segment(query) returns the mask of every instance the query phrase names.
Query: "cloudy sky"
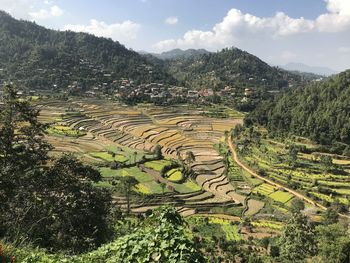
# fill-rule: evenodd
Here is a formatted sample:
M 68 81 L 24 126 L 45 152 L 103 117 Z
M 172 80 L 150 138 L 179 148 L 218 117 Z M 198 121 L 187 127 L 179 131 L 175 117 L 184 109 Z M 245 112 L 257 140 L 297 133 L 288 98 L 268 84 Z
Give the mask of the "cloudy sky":
M 213 51 L 219 50 L 225 47 L 235 46 L 258 56 L 271 64 L 282 65 L 291 62 L 300 62 L 313 66 L 326 66 L 339 71 L 350 68 L 350 0 L 126 0 L 0 0 L 0 9 L 7 11 L 15 17 L 34 21 L 38 24 L 54 29 L 65 30 L 83 31 L 117 40 L 130 49 L 160 52 L 176 48 L 186 49 L 191 48 L 203 48 Z

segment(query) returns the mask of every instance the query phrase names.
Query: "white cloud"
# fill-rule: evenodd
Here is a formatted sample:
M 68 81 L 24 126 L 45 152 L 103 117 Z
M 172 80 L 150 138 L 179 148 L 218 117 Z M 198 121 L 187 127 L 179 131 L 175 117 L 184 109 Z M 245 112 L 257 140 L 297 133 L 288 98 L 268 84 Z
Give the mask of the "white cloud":
M 350 47 L 339 47 L 338 50 L 338 52 L 343 53 L 350 53 Z
M 29 18 L 28 12 L 33 10 L 34 5 L 39 1 L 36 0 L 0 0 L 0 9 L 5 11 L 16 17 L 21 18 Z
M 165 21 L 165 23 L 169 25 L 173 25 L 177 24 L 179 20 L 178 21 L 178 17 L 171 16 L 173 17 L 168 17 Z
M 51 9 L 40 9 L 39 11 L 33 12 L 29 12 L 30 17 L 34 19 L 40 20 L 41 19 L 46 19 L 54 17 L 59 17 L 63 15 L 64 11 L 56 5 L 51 7 L 49 8 Z
M 325 0 L 327 4 L 327 13 L 321 15 L 313 21 L 302 17 L 298 18 L 292 18 L 282 12 L 277 12 L 273 17 L 260 17 L 249 14 L 245 14 L 237 9 L 231 9 L 221 22 L 215 25 L 211 31 L 192 30 L 185 33 L 183 37 L 179 39 L 173 39 L 161 41 L 155 44 L 154 47 L 157 51 L 162 51 L 174 48 L 195 48 L 202 47 L 212 49 L 216 49 L 237 44 L 243 39 L 255 39 L 259 36 L 262 38 L 270 38 L 274 39 L 315 32 L 324 33 L 339 32 L 350 29 L 350 0 Z
M 91 19 L 90 24 L 86 25 L 66 25 L 63 30 L 73 30 L 71 31 L 90 33 L 100 37 L 104 37 L 111 38 L 120 42 L 124 43 L 137 38 L 137 35 L 140 28 L 140 25 L 134 22 L 128 20 L 121 23 L 109 24 L 102 21 L 98 21 L 95 19 Z
M 297 54 L 293 53 L 295 52 L 287 51 L 283 51 L 281 55 L 280 54 L 281 59 L 285 61 L 289 61 L 293 60 L 297 58 Z
M 40 20 L 41 19 L 47 19 L 53 17 L 57 17 L 62 16 L 64 12 L 61 8 L 56 5 L 52 6 L 53 2 L 50 0 L 0 0 L 0 9 L 5 11 L 16 17 L 16 18 Z

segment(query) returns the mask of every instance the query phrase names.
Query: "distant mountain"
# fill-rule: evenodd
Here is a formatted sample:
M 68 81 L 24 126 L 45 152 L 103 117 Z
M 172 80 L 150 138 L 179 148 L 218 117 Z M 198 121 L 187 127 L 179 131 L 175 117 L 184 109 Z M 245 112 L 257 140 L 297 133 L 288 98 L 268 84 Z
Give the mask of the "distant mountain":
M 188 58 L 204 54 L 210 54 L 210 52 L 204 49 L 190 49 L 186 50 L 176 49 L 172 49 L 174 50 L 167 51 L 160 54 L 153 53 L 151 54 L 159 59 L 166 60 L 180 59 L 184 58 Z
M 313 73 L 318 75 L 327 76 L 333 75 L 338 73 L 340 73 L 332 69 L 325 67 L 316 67 L 310 66 L 300 63 L 289 63 L 280 67 L 284 68 L 283 69 L 291 71 L 297 71 L 309 73 Z
M 230 48 L 214 53 L 207 53 L 190 57 L 185 57 L 174 60 L 166 60 L 165 63 L 169 73 L 175 77 L 179 81 L 192 88 L 199 88 L 208 87 L 216 89 L 220 89 L 227 85 L 232 85 L 242 87 L 252 88 L 263 87 L 267 89 L 279 89 L 293 84 L 300 83 L 302 77 L 276 67 L 272 67 L 255 56 L 236 48 Z
M 246 119 L 247 123 L 251 121 L 256 122 L 267 127 L 271 134 L 278 136 L 292 134 L 309 137 L 316 142 L 327 145 L 336 142 L 341 142 L 350 145 L 350 69 L 332 77 L 324 81 L 315 82 L 304 87 L 289 90 L 279 96 L 274 100 L 263 103 L 254 110 Z
M 159 82 L 175 83 L 174 79 L 162 68 L 154 64 L 139 54 L 110 39 L 96 37 L 90 34 L 50 30 L 27 21 L 17 20 L 4 12 L 0 11 L 0 82 L 8 80 L 15 81 L 28 88 L 51 89 L 55 86 L 62 90 L 73 83 L 84 90 L 93 86 L 103 85 L 107 86 L 115 80 L 122 78 L 132 78 L 136 83 L 160 81 Z

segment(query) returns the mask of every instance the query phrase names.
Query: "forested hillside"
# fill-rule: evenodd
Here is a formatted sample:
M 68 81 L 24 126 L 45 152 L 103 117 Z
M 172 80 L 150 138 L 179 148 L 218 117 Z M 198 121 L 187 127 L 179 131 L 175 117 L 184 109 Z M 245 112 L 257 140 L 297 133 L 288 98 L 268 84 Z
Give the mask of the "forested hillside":
M 247 87 L 264 87 L 267 89 L 278 89 L 286 87 L 290 84 L 297 84 L 301 82 L 301 77 L 280 69 L 272 67 L 258 58 L 246 52 L 236 48 L 224 49 L 220 52 L 191 56 L 187 58 L 183 58 L 167 61 L 168 72 L 173 75 L 177 80 L 182 81 L 188 86 L 196 88 L 207 87 L 219 89 L 227 85 L 235 85 Z
M 283 95 L 277 98 L 273 101 L 267 102 L 261 105 L 247 118 L 247 122 L 255 121 L 267 127 L 270 132 L 275 135 L 288 134 L 293 134 L 310 137 L 313 140 L 322 144 L 330 144 L 338 141 L 346 144 L 350 144 L 350 69 L 324 82 L 311 85 L 305 88 L 292 89 Z
M 178 49 L 175 49 L 168 51 L 157 54 L 154 53 L 150 54 L 160 59 L 164 60 L 175 59 L 188 58 L 204 54 L 210 54 L 210 52 L 204 49 L 192 49 L 184 50 Z
M 151 82 L 155 81 L 168 82 L 175 82 L 172 78 L 160 68 L 150 63 L 143 57 L 137 53 L 127 49 L 121 44 L 110 39 L 100 38 L 85 33 L 65 32 L 50 30 L 27 21 L 19 21 L 4 12 L 0 11 L 0 80 L 20 81 L 22 85 L 31 88 L 49 89 L 56 85 L 58 89 L 63 89 L 73 82 L 84 88 L 122 78 L 130 78 L 137 82 Z

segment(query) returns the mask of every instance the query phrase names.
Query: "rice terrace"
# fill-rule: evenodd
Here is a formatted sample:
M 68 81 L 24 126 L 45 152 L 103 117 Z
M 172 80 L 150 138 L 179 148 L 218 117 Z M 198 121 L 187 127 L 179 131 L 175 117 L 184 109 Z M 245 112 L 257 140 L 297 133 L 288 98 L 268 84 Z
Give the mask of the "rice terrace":
M 86 98 L 78 100 L 71 99 L 65 102 L 51 99 L 46 101 L 35 102 L 41 111 L 40 120 L 49 124 L 47 139 L 54 147 L 51 154 L 70 153 L 98 168 L 104 179 L 97 185 L 113 189 L 113 181 L 121 177 L 134 177 L 136 181 L 131 199 L 127 200 L 123 193 L 116 191 L 114 197 L 115 204 L 135 214 L 145 213 L 161 205 L 173 205 L 184 216 L 216 215 L 219 219 L 226 214 L 235 217 L 233 221 L 240 221 L 240 218 L 255 216 L 256 220 L 278 213 L 282 215 L 287 212 L 296 197 L 303 199 L 309 207 L 308 213 L 317 219 L 319 212 L 327 209 L 320 201 L 332 202 L 336 198 L 346 205 L 348 204 L 347 194 L 350 182 L 342 180 L 344 177 L 330 174 L 326 177 L 322 175 L 317 176 L 317 166 L 315 171 L 309 170 L 309 176 L 304 176 L 306 171 L 301 168 L 291 171 L 283 165 L 272 164 L 277 155 L 283 155 L 284 147 L 264 138 L 259 149 L 253 148 L 249 155 L 240 154 L 242 162 L 254 169 L 245 168 L 240 160 L 233 160 L 232 150 L 236 153 L 231 142 L 234 128 L 243 124 L 243 115 L 238 113 L 233 117 L 219 118 L 209 117 L 204 108 L 185 105 L 167 107 L 155 106 L 151 104 L 139 104 L 135 106 L 129 106 L 110 101 Z M 312 190 L 306 195 L 285 187 L 287 181 L 281 174 L 288 175 L 293 182 L 304 184 L 312 189 L 312 179 L 320 185 L 332 187 L 339 196 L 331 196 Z M 345 160 L 334 160 L 348 172 L 350 162 Z M 269 167 L 264 177 L 254 172 Z M 304 153 L 301 157 L 306 163 L 313 156 Z M 327 177 L 333 180 L 328 182 Z
M 303 263 L 350 263 L 350 0 L 278 1 L 242 1 L 223 0 L 219 1 L 149 0 L 111 1 L 0 0 L 0 263 Z
M 242 124 L 242 118 L 219 119 L 204 117 L 201 109 L 188 110 L 186 105 L 166 109 L 160 107 L 145 105 L 131 107 L 118 105 L 114 103 L 89 99 L 62 103 L 62 101 L 51 101 L 39 104 L 41 112 L 40 120 L 50 124 L 48 131 L 48 140 L 55 148 L 52 154 L 59 152 L 72 153 L 94 165 L 98 166 L 104 178 L 100 186 L 113 187 L 110 183 L 114 177 L 123 176 L 134 176 L 138 182 L 134 189 L 142 201 L 135 200 L 131 206 L 131 211 L 135 213 L 141 213 L 163 204 L 174 204 L 182 215 L 188 215 L 209 212 L 217 207 L 233 208 L 243 206 L 247 193 L 238 193 L 230 182 L 226 175 L 225 160 L 216 147 L 225 141 L 225 133 L 237 124 Z M 193 155 L 193 160 L 189 162 L 194 174 L 188 176 L 182 174 L 180 162 L 187 162 L 187 156 L 190 151 Z M 156 158 L 155 150 L 158 146 L 161 150 L 162 158 Z M 125 200 L 121 197 L 115 196 L 115 202 L 122 205 Z M 238 181 L 243 190 L 246 186 L 243 179 Z M 257 201 L 251 205 L 261 207 L 261 202 Z M 112 169 L 113 164 L 124 168 Z

